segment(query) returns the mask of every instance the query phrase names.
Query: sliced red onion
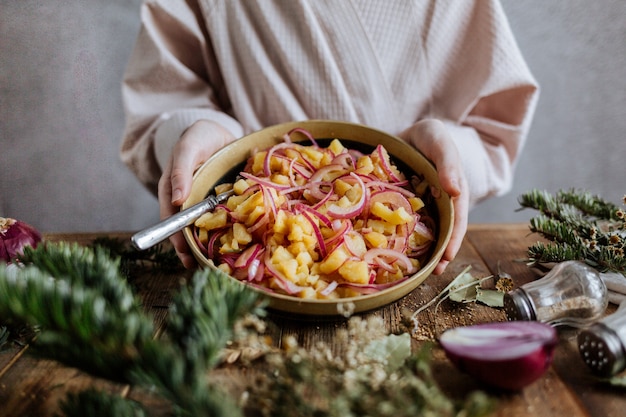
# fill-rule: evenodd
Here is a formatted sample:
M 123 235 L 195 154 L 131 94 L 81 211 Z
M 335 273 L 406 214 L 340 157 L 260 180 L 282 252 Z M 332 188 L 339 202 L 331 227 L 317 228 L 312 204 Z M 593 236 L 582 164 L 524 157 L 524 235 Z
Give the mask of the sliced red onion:
M 309 181 L 314 182 L 325 182 L 330 181 L 323 178 L 328 175 L 331 176 L 330 182 L 335 179 L 335 178 L 345 174 L 347 170 L 342 165 L 338 164 L 331 164 L 318 168 L 309 179 Z
M 326 296 L 330 295 L 338 286 L 338 282 L 333 280 L 329 285 L 322 290 L 320 292 L 321 295 Z
M 267 251 L 264 262 L 265 268 L 275 279 L 275 281 L 279 288 L 288 294 L 293 295 L 297 294 L 306 289 L 305 288 L 297 285 L 284 276 L 272 263 L 268 252 Z
M 310 223 L 314 231 L 318 244 L 320 254 L 323 259 L 327 254 L 327 250 L 325 242 L 320 229 L 318 225 L 306 211 L 302 211 L 301 213 L 304 218 Z
M 311 134 L 311 133 L 306 130 L 302 128 L 295 128 L 290 131 L 289 130 L 288 135 L 289 139 L 293 133 L 300 133 L 304 135 L 307 139 L 311 141 L 311 142 L 315 147 L 319 148 L 319 146 L 315 139 Z
M 234 267 L 239 268 L 249 268 L 252 261 L 257 258 L 262 249 L 261 245 L 257 243 L 252 245 L 247 248 L 239 255 L 234 263 Z
M 336 218 L 344 218 L 344 219 L 357 217 L 363 210 L 367 203 L 369 198 L 367 189 L 364 184 L 361 178 L 357 175 L 353 173 L 350 173 L 350 176 L 355 179 L 361 188 L 361 195 L 359 199 L 353 205 L 346 207 L 342 207 L 336 204 L 332 204 L 328 207 L 327 212 L 330 215 Z
M 389 156 L 386 150 L 383 146 L 379 144 L 376 149 L 380 159 L 382 168 L 390 179 L 392 182 L 397 182 L 401 180 L 392 169 L 390 161 Z
M 410 259 L 404 254 L 393 249 L 379 248 L 375 248 L 367 251 L 363 258 L 368 264 L 377 265 L 381 266 L 385 265 L 385 269 L 389 268 L 391 264 L 397 263 L 408 274 L 415 272 L 415 268 Z
M 553 327 L 543 323 L 532 321 L 515 321 L 509 322 L 492 323 L 453 328 L 446 331 L 442 334 L 439 341 L 449 359 L 461 370 L 481 381 L 491 386 L 508 390 L 519 390 L 537 380 L 551 365 L 555 348 L 558 343 L 557 333 Z
M 0 261 L 10 263 L 23 254 L 23 251 L 26 246 L 35 247 L 41 242 L 42 238 L 41 234 L 33 227 L 25 222 L 10 218 L 6 218 L 0 217 Z
M 255 176 L 249 173 L 241 172 L 240 175 L 245 178 L 250 180 L 258 184 L 262 187 L 271 188 L 278 190 L 285 190 L 291 188 L 292 185 L 280 184 L 273 182 L 267 178 L 263 178 Z

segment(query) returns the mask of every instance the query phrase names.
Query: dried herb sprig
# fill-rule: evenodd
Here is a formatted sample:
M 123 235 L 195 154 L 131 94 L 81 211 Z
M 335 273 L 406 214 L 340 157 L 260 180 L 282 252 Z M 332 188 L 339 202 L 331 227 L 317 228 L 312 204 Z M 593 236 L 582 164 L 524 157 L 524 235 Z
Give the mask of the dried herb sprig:
M 586 191 L 571 189 L 566 191 L 562 190 L 553 195 L 545 191 L 533 190 L 520 196 L 518 200 L 522 209 L 531 208 L 540 211 L 539 215 L 530 219 L 530 230 L 541 235 L 549 241 L 548 243 L 539 242 L 529 247 L 528 253 L 530 264 L 558 262 L 569 260 L 581 260 L 603 272 L 608 271 L 616 271 L 626 275 L 626 223 L 625 212 L 616 205 Z M 626 204 L 626 196 L 623 203 Z
M 462 416 L 473 417 L 486 415 L 493 411 L 494 401 L 479 391 L 469 394 L 461 403 L 453 400 L 442 392 L 431 374 L 430 361 L 433 346 L 427 344 L 417 353 L 411 353 L 411 336 L 407 333 L 396 335 L 387 332 L 382 318 L 377 316 L 363 318 L 356 316 L 349 319 L 347 329 L 340 329 L 336 335 L 336 344 L 346 348 L 341 352 L 334 352 L 328 344 L 320 343 L 309 349 L 299 347 L 294 337 L 288 337 L 283 340 L 283 350 L 269 350 L 255 362 L 257 369 L 265 364 L 271 371 L 262 373 L 254 378 L 245 395 L 245 407 L 263 416 L 284 416 L 288 415 L 342 417 L 347 416 L 378 417 L 391 416 L 398 417 L 423 415 L 442 416 Z M 243 339 L 242 346 L 250 346 L 249 339 Z M 263 342 L 251 344 L 262 348 Z

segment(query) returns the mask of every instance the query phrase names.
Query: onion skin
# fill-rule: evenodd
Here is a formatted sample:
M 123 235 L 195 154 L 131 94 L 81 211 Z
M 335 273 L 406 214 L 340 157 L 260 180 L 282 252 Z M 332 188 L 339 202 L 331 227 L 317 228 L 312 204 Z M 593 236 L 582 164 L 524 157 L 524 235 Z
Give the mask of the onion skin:
M 495 388 L 512 391 L 518 391 L 540 378 L 551 365 L 555 349 L 558 343 L 557 333 L 551 326 L 538 322 L 503 322 L 461 327 L 448 330 L 443 333 L 439 341 L 450 361 L 460 370 L 488 385 Z
M 33 227 L 26 223 L 12 218 L 6 218 L 0 217 L 0 260 L 10 263 L 23 254 L 24 247 L 28 246 L 35 247 L 41 242 L 42 238 L 41 234 Z

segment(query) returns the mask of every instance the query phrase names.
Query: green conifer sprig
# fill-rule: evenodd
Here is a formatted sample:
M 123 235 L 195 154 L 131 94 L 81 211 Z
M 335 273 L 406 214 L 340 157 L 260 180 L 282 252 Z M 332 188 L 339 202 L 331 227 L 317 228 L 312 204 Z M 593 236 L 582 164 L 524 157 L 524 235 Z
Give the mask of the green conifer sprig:
M 0 268 L 0 318 L 38 326 L 41 330 L 30 350 L 41 356 L 77 368 L 96 376 L 149 389 L 157 389 L 164 398 L 170 399 L 177 415 L 186 416 L 219 415 L 238 416 L 240 411 L 217 387 L 213 387 L 207 377 L 210 369 L 227 340 L 235 320 L 258 305 L 257 295 L 244 286 L 234 282 L 211 270 L 200 270 L 193 275 L 189 286 L 183 286 L 174 299 L 168 325 L 172 332 L 159 339 L 154 339 L 153 318 L 141 309 L 139 301 L 118 269 L 120 258 L 110 259 L 108 250 L 98 247 L 88 248 L 73 244 L 49 242 L 36 248 L 26 248 L 22 267 Z M 100 400 L 104 404 L 111 400 L 104 394 Z M 67 403 L 74 404 L 78 397 Z M 95 401 L 92 395 L 85 398 Z
M 94 389 L 87 389 L 87 390 L 74 393 L 69 393 L 67 397 L 60 402 L 60 411 L 64 414 L 56 414 L 55 417 L 59 417 L 63 416 L 68 417 L 103 416 L 130 417 L 147 417 L 146 411 L 139 403 L 125 399 L 118 395 L 112 394 L 106 394 Z
M 530 219 L 530 231 L 543 235 L 550 243 L 537 242 L 529 247 L 528 254 L 530 263 L 547 263 L 571 260 L 582 260 L 601 271 L 616 271 L 626 275 L 626 222 L 623 210 L 616 205 L 586 191 L 571 189 L 566 191 L 562 190 L 553 195 L 545 191 L 533 190 L 520 196 L 518 200 L 521 208 L 531 208 L 539 211 L 539 215 Z

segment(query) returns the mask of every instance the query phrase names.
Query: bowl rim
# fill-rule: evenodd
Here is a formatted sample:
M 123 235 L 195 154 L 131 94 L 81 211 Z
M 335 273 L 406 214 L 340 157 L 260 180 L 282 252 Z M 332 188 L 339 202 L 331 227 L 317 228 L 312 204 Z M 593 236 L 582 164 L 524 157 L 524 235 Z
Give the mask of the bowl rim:
M 393 159 L 401 160 L 408 166 L 417 161 L 427 168 L 427 172 L 420 172 L 432 187 L 438 188 L 439 195 L 436 199 L 438 219 L 438 232 L 436 245 L 429 259 L 417 272 L 398 284 L 374 293 L 339 299 L 302 299 L 295 296 L 268 292 L 250 285 L 226 274 L 230 279 L 269 297 L 269 309 L 304 316 L 342 316 L 341 305 L 351 313 L 359 313 L 373 310 L 397 301 L 407 295 L 420 285 L 431 274 L 442 257 L 451 237 L 454 220 L 454 208 L 450 196 L 441 188 L 435 166 L 418 150 L 398 137 L 365 125 L 341 121 L 315 119 L 282 123 L 258 130 L 242 137 L 217 151 L 197 169 L 193 176 L 192 193 L 180 209 L 184 209 L 200 201 L 218 184 L 225 173 L 215 179 L 209 188 L 200 193 L 195 187 L 203 176 L 212 175 L 207 170 L 218 160 L 237 162 L 233 167 L 242 163 L 241 154 L 237 149 L 242 148 L 247 152 L 253 151 L 255 142 L 262 138 L 265 142 L 281 143 L 285 133 L 295 128 L 302 128 L 311 133 L 314 138 L 336 138 L 347 141 L 360 142 L 370 146 L 375 146 L 370 139 L 368 143 L 358 138 L 342 137 L 346 132 L 367 133 L 386 140 L 383 144 Z M 190 225 L 182 231 L 200 267 L 207 267 L 217 269 L 213 262 L 202 254 L 195 242 Z M 301 138 L 291 138 L 295 142 L 303 141 L 307 139 L 303 134 Z M 270 145 L 257 148 L 260 150 L 267 149 Z M 398 149 L 407 152 L 391 152 Z M 442 228 L 442 223 L 448 227 Z

